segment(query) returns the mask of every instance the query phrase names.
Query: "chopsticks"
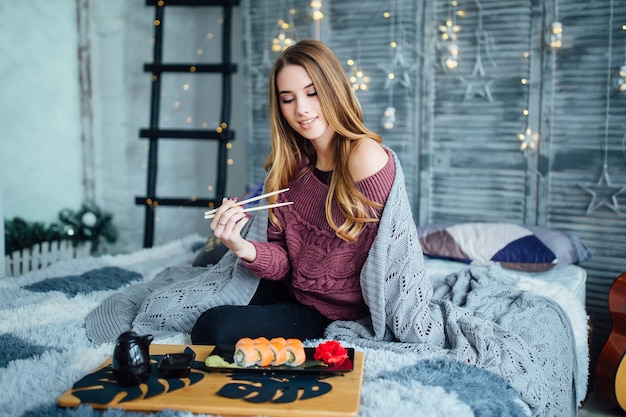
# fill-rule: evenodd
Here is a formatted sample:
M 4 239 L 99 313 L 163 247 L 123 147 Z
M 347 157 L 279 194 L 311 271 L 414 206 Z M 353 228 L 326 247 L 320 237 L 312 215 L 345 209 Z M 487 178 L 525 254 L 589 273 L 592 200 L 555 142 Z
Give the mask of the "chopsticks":
M 273 204 L 254 207 L 248 208 L 241 211 L 244 213 L 260 210 L 267 209 L 284 206 L 293 204 L 293 202 L 284 202 L 282 203 L 277 203 Z M 210 219 L 214 218 L 215 214 L 216 213 L 208 213 L 210 214 L 205 214 L 205 219 Z
M 236 205 L 242 205 L 266 198 L 270 196 L 282 193 L 289 190 L 289 188 L 285 188 L 280 190 L 264 194 L 254 197 L 247 199 L 237 203 Z M 267 205 L 248 208 L 243 210 L 244 213 L 254 211 L 284 206 L 289 205 L 294 203 L 292 202 L 284 202 L 282 203 L 278 203 Z M 203 217 L 206 219 L 210 219 L 214 218 L 217 209 L 213 209 L 205 212 Z

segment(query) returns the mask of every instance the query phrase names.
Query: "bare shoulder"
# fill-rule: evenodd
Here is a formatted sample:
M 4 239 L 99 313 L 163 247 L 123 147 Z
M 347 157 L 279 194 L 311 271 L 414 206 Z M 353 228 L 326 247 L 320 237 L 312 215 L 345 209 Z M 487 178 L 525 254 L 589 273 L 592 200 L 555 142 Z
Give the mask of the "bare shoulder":
M 349 162 L 349 169 L 355 181 L 359 181 L 372 175 L 381 170 L 387 164 L 389 156 L 381 144 L 370 138 L 363 138 L 358 140 L 352 149 Z

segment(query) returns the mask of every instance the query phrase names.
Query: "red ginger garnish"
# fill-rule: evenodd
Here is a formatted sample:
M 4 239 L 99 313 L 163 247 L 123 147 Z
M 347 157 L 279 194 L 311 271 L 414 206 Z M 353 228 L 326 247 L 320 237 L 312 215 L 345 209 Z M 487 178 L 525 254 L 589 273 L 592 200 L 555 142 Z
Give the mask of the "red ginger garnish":
M 346 349 L 337 341 L 332 340 L 322 343 L 317 346 L 314 356 L 314 360 L 321 360 L 325 363 L 329 365 L 339 365 L 343 363 L 348 357 L 348 353 Z

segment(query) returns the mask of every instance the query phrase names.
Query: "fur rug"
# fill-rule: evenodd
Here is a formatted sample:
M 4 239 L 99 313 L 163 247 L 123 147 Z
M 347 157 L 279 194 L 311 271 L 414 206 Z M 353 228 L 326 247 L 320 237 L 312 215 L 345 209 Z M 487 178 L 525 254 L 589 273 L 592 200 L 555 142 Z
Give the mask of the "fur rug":
M 0 415 L 13 417 L 50 416 L 92 417 L 99 416 L 139 417 L 144 414 L 117 410 L 97 411 L 87 406 L 63 410 L 55 405 L 58 397 L 112 354 L 114 346 L 110 344 L 94 345 L 86 336 L 84 322 L 86 315 L 108 296 L 133 284 L 150 280 L 165 267 L 191 263 L 205 240 L 199 236 L 192 236 L 161 247 L 144 250 L 128 255 L 110 256 L 63 262 L 21 277 L 0 279 L 0 392 Z M 365 368 L 359 417 L 422 415 L 427 416 L 529 416 L 530 410 L 499 377 L 481 369 L 446 360 L 427 361 L 409 353 L 401 354 L 380 350 L 358 348 L 365 353 Z M 189 336 L 181 334 L 171 338 L 157 339 L 153 343 L 172 344 L 190 344 Z M 166 410 L 152 415 L 156 417 L 185 417 L 193 414 Z M 308 341 L 312 346 L 320 341 Z

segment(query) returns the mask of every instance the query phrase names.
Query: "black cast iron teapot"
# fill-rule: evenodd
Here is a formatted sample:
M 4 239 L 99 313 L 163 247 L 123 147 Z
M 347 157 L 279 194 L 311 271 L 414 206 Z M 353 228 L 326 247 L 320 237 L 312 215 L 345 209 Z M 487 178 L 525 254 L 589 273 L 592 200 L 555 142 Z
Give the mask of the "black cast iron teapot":
M 151 365 L 149 351 L 149 347 L 154 338 L 150 334 L 141 336 L 132 331 L 122 333 L 118 338 L 112 358 L 112 367 L 114 376 L 118 383 L 123 386 L 135 386 L 144 382 L 149 378 L 151 371 Z

